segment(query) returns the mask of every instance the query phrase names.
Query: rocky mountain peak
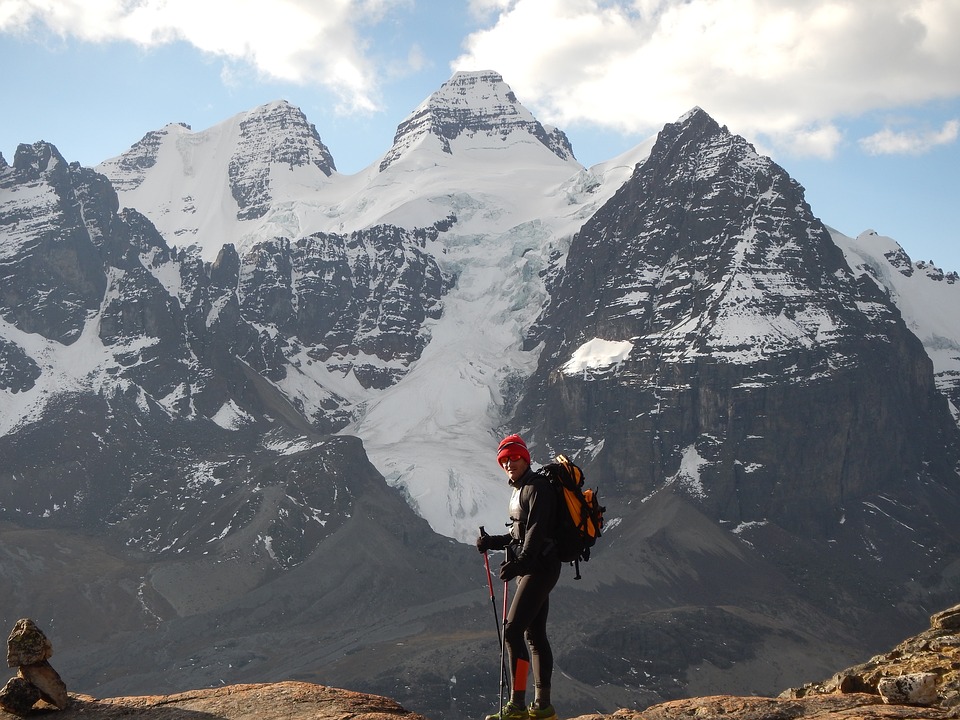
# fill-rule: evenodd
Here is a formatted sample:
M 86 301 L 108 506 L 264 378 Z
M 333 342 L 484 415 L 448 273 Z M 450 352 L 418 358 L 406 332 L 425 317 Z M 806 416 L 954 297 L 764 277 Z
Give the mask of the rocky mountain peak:
M 34 177 L 38 177 L 43 174 L 66 166 L 66 161 L 55 146 L 45 141 L 39 141 L 32 144 L 20 144 L 15 152 L 13 167 L 17 172 Z
M 293 197 L 314 193 L 331 184 L 337 171 L 332 155 L 301 110 L 286 101 L 278 100 L 239 114 L 203 131 L 194 132 L 184 124 L 170 124 L 146 135 L 128 151 L 97 166 L 117 190 L 123 205 L 143 211 L 172 245 L 200 248 L 209 262 L 215 258 L 226 238 L 243 235 L 248 242 L 236 244 L 243 252 L 258 239 L 298 235 L 297 214 L 286 212 L 271 221 L 270 210 Z M 224 203 L 218 193 L 225 182 L 235 203 Z
M 492 71 L 460 72 L 455 74 L 406 118 L 398 127 L 393 146 L 380 163 L 381 172 L 405 155 L 414 147 L 429 141 L 434 142 L 446 154 L 454 154 L 458 138 L 482 138 L 503 143 L 531 140 L 540 144 L 561 160 L 575 161 L 573 151 L 564 133 L 557 129 L 544 127 L 520 102 L 500 74 Z
M 112 219 L 118 205 L 116 193 L 104 177 L 77 164 L 68 164 L 54 145 L 41 141 L 30 145 L 22 144 L 18 147 L 13 166 L 0 167 L 0 214 L 4 230 L 2 244 L 4 281 L 0 285 L 0 317 L 25 333 L 31 333 L 68 345 L 76 340 L 84 326 L 87 312 L 98 306 L 106 281 L 98 248 L 119 230 Z M 22 379 L 13 385 L 23 388 L 30 384 Z
M 646 161 L 637 167 L 631 180 L 583 227 L 554 300 L 556 312 L 568 303 L 576 326 L 586 328 L 583 340 L 593 336 L 621 340 L 643 336 L 642 352 L 654 355 L 666 352 L 690 359 L 708 354 L 742 364 L 792 350 L 796 342 L 825 344 L 842 334 L 844 314 L 855 324 L 862 313 L 852 301 L 839 313 L 833 306 L 837 297 L 851 292 L 852 278 L 839 251 L 804 200 L 802 189 L 784 170 L 756 152 L 747 141 L 719 126 L 706 112 L 696 108 L 662 130 Z M 831 327 L 828 336 L 819 333 L 822 325 Z M 569 290 L 584 283 L 575 294 Z
M 280 100 L 260 106 L 249 112 L 239 123 L 241 141 L 238 154 L 244 149 L 262 151 L 267 149 L 271 162 L 292 167 L 312 165 L 329 177 L 336 171 L 335 162 L 328 148 L 323 143 L 315 126 L 309 122 L 301 109 L 284 100 Z M 267 147 L 261 145 L 265 142 Z
M 929 360 L 887 296 L 872 283 L 859 280 L 805 200 L 802 187 L 773 162 L 697 108 L 662 130 L 647 160 L 638 166 L 630 180 L 587 222 L 573 242 L 541 324 L 549 328 L 540 365 L 519 414 L 566 448 L 602 436 L 610 456 L 595 468 L 644 496 L 667 484 L 691 496 L 720 521 L 770 523 L 834 537 L 843 519 L 851 529 L 851 503 L 889 488 L 908 493 L 903 476 L 922 477 L 929 472 L 947 483 L 957 458 L 957 433 L 943 397 L 936 392 Z M 620 360 L 598 369 L 576 363 L 577 354 L 597 341 L 618 344 Z M 930 425 L 923 431 L 904 415 L 906 406 L 915 407 Z M 936 522 L 918 511 L 914 528 Z M 900 439 L 878 446 L 877 437 Z M 771 437 L 794 440 L 766 445 Z
M 291 171 L 295 168 L 312 166 L 329 178 L 336 170 L 334 160 L 328 149 L 323 143 L 314 125 L 308 122 L 301 110 L 285 101 L 278 101 L 258 107 L 239 119 L 239 135 L 234 153 L 229 161 L 228 176 L 232 194 L 239 207 L 238 220 L 262 218 L 270 208 L 273 198 L 270 188 L 274 172 Z
M 231 192 L 239 208 L 236 219 L 247 220 L 263 217 L 268 211 L 273 201 L 272 185 L 276 174 L 302 167 L 314 167 L 329 178 L 336 170 L 332 156 L 312 124 L 308 122 L 302 111 L 283 100 L 266 104 L 238 117 L 238 132 L 233 153 L 228 163 L 227 172 Z

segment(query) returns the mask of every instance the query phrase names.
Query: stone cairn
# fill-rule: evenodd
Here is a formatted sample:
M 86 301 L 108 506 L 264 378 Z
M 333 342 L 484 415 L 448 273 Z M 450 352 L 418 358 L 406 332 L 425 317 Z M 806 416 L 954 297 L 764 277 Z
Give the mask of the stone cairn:
M 7 640 L 7 666 L 19 668 L 17 676 L 10 679 L 0 691 L 0 707 L 16 715 L 24 715 L 30 712 L 36 703 L 41 700 L 61 710 L 66 708 L 69 701 L 66 687 L 59 675 L 47 661 L 53 653 L 51 644 L 44 634 L 31 619 L 24 618 L 17 621 Z

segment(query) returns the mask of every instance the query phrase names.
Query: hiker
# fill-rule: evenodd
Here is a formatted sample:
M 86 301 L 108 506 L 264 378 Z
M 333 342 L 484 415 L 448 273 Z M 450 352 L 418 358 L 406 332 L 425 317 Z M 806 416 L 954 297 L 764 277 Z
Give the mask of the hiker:
M 512 491 L 509 507 L 510 533 L 503 535 L 488 535 L 482 532 L 475 543 L 479 551 L 507 549 L 507 557 L 500 567 L 499 577 L 504 583 L 518 577 L 518 584 L 503 627 L 503 641 L 506 647 L 510 671 L 510 701 L 496 712 L 487 716 L 485 720 L 555 720 L 556 714 L 550 699 L 553 657 L 546 630 L 550 593 L 558 581 L 561 567 L 553 538 L 557 519 L 557 495 L 546 478 L 530 470 L 531 457 L 524 440 L 518 435 L 509 435 L 499 443 L 496 459 L 505 472 Z M 535 684 L 535 699 L 526 707 L 527 674 L 531 668 Z

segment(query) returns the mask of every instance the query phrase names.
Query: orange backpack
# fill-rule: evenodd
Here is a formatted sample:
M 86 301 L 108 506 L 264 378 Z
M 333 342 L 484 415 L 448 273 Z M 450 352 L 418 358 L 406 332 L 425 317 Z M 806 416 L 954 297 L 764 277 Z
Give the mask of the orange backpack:
M 589 561 L 591 549 L 601 534 L 605 509 L 598 501 L 598 494 L 595 489 L 583 489 L 584 475 L 580 468 L 563 455 L 558 455 L 553 463 L 545 465 L 538 472 L 548 478 L 557 493 L 558 501 L 558 520 L 555 540 L 561 561 L 575 564 L 575 579 L 580 579 L 579 563 Z

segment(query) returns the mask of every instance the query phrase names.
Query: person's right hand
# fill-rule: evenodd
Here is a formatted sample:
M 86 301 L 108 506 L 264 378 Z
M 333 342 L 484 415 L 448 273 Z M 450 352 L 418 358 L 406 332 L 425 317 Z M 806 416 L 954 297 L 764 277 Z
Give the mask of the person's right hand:
M 479 552 L 484 553 L 491 549 L 490 544 L 490 535 L 482 534 L 477 537 L 476 546 Z

